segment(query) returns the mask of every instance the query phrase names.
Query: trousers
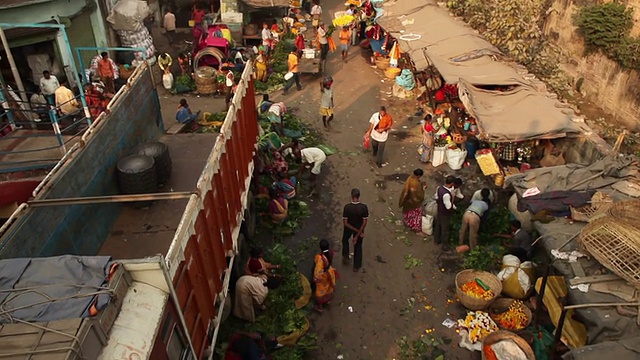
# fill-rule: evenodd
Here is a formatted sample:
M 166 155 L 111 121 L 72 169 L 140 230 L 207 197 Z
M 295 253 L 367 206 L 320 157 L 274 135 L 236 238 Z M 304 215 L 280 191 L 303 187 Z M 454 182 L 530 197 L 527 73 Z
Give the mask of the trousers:
M 348 229 L 344 229 L 343 233 L 342 244 L 342 255 L 344 259 L 348 259 L 350 246 L 350 241 L 357 233 Z M 362 250 L 363 236 L 359 237 L 354 245 L 354 259 L 353 263 L 354 269 L 358 269 L 362 267 Z
M 371 138 L 371 141 L 373 154 L 376 158 L 376 164 L 380 166 L 383 162 L 384 149 L 385 149 L 386 142 L 380 142 Z
M 450 229 L 451 215 L 447 214 L 448 215 L 437 214 L 435 219 L 434 230 L 434 239 L 436 244 L 442 244 L 448 242 L 449 238 Z

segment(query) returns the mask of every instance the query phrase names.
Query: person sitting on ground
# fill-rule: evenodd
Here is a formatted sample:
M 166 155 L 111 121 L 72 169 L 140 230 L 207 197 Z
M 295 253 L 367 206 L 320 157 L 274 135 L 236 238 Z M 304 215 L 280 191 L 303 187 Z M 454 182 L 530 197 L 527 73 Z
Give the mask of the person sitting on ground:
M 269 276 L 272 276 L 272 270 L 279 269 L 281 268 L 281 265 L 274 265 L 268 262 L 264 258 L 264 252 L 262 248 L 258 247 L 250 250 L 250 257 L 247 261 L 245 268 L 244 274 L 247 275 L 263 277 L 265 282 Z
M 459 234 L 459 245 L 463 245 L 466 240 L 466 235 L 468 229 L 469 231 L 469 246 L 470 250 L 474 250 L 478 244 L 478 234 L 484 213 L 488 210 L 490 201 L 489 198 L 490 190 L 485 188 L 481 190 L 482 200 L 472 200 L 470 205 L 466 210 L 462 218 L 462 222 Z
M 294 198 L 296 194 L 297 177 L 293 176 L 289 178 L 282 172 L 278 172 L 276 175 L 277 180 L 274 182 L 273 186 L 286 200 L 290 200 Z
M 40 89 L 38 89 L 30 96 L 30 104 L 33 111 L 35 111 L 41 121 L 43 120 L 50 119 L 48 114 L 49 110 L 49 105 L 45 97 Z
M 239 332 L 233 336 L 229 342 L 225 353 L 224 360 L 264 360 L 269 359 L 267 354 L 269 350 L 277 349 L 278 345 L 277 339 L 273 336 L 269 337 L 262 333 L 251 333 Z
M 289 169 L 289 165 L 282 155 L 278 152 L 274 152 L 274 160 L 272 164 L 271 169 L 274 174 L 283 173 L 288 173 Z
M 268 207 L 268 212 L 274 224 L 282 224 L 287 219 L 288 215 L 288 201 L 279 192 L 272 188 L 273 189 L 269 189 L 269 193 L 270 201 Z
M 259 114 L 263 114 L 268 111 L 271 106 L 274 103 L 269 100 L 269 96 L 268 94 L 264 94 L 262 99 L 259 103 L 257 107 L 258 111 Z
M 192 112 L 185 98 L 180 100 L 180 104 L 177 111 L 176 115 L 176 119 L 179 123 L 183 124 L 194 125 L 197 118 L 200 113 L 200 111 L 194 114 Z
M 530 234 L 522 228 L 521 222 L 517 220 L 511 220 L 511 234 L 496 234 L 495 236 L 510 240 L 511 240 L 511 243 L 504 241 L 503 245 L 509 249 L 509 253 L 517 257 L 522 261 L 528 260 L 532 254 L 532 238 Z
M 255 309 L 266 310 L 264 303 L 270 289 L 275 289 L 279 287 L 281 279 L 271 277 L 266 280 L 262 277 L 258 277 L 249 275 L 243 275 L 237 280 L 235 288 L 235 298 L 233 312 L 235 316 L 241 319 L 252 323 L 255 322 Z
M 287 153 L 287 150 L 289 150 L 289 153 L 292 153 L 295 159 L 299 159 L 301 156 L 301 151 L 304 147 L 300 144 L 298 139 L 292 139 L 292 141 L 287 144 L 281 146 L 277 151 L 284 155 L 288 154 Z
M 272 130 L 280 135 L 284 135 L 284 116 L 287 110 L 286 105 L 282 102 L 278 102 L 272 104 L 269 108 L 266 115 L 272 125 Z
M 80 105 L 75 96 L 72 90 L 69 89 L 66 82 L 63 82 L 55 91 L 55 104 L 59 111 L 62 117 L 73 118 L 78 111 Z

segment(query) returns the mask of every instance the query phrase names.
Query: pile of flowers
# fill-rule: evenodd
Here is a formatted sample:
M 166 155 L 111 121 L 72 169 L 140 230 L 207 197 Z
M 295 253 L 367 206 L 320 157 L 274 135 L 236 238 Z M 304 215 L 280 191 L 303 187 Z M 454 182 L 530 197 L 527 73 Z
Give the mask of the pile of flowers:
M 476 279 L 465 283 L 461 286 L 461 290 L 468 295 L 485 300 L 489 300 L 494 297 L 493 291 L 478 279 Z
M 493 332 L 499 329 L 488 313 L 481 311 L 476 311 L 474 312 L 468 312 L 466 318 L 458 320 L 458 327 L 468 331 L 470 341 L 474 343 L 482 339 Z
M 511 330 L 519 330 L 524 328 L 528 324 L 529 320 L 527 315 L 524 311 L 524 303 L 519 300 L 515 300 L 510 306 L 508 310 L 499 314 L 492 315 L 492 318 L 503 328 Z
M 343 15 L 333 20 L 333 25 L 338 28 L 340 28 L 344 26 L 348 26 L 352 24 L 355 19 L 355 17 L 351 15 Z

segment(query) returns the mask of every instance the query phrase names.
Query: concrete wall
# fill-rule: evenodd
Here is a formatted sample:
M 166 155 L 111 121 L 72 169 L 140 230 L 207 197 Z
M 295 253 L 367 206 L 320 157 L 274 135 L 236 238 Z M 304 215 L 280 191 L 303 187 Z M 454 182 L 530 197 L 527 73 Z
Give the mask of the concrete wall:
M 628 126 L 631 130 L 637 130 L 640 126 L 637 119 L 637 115 L 640 110 L 640 77 L 636 71 L 627 71 L 622 69 L 614 62 L 599 54 L 584 56 L 584 45 L 582 37 L 577 33 L 576 28 L 573 24 L 573 17 L 578 9 L 576 2 L 569 0 L 554 0 L 545 23 L 544 32 L 548 35 L 561 47 L 570 58 L 568 62 L 562 65 L 563 69 L 574 78 L 574 85 L 579 79 L 584 78 L 581 91 L 586 98 L 615 118 Z M 634 7 L 636 20 L 640 20 L 640 0 L 628 0 L 628 5 Z M 636 22 L 632 34 L 640 35 L 640 22 Z M 588 3 L 584 0 L 581 4 Z
M 119 159 L 130 154 L 133 148 L 146 141 L 156 138 L 163 132 L 163 128 L 158 96 L 153 84 L 150 72 L 146 71 L 120 100 L 115 108 L 99 125 L 96 132 L 83 149 L 79 150 L 74 156 L 54 177 L 48 189 L 39 197 L 47 199 L 94 196 L 118 194 L 116 178 L 116 164 Z M 87 255 L 95 255 L 108 235 L 111 227 L 119 215 L 121 205 L 109 204 L 84 205 L 32 208 L 14 224 L 10 230 L 0 241 L 0 258 L 51 256 L 64 254 Z

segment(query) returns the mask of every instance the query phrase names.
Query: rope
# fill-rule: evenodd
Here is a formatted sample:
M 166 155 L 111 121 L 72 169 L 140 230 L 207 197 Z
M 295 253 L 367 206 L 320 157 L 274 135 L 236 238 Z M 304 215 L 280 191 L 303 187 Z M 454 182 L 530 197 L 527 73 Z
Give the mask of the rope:
M 410 34 L 405 34 L 400 36 L 399 39 L 405 41 L 415 41 L 421 39 L 422 36 L 418 34 L 408 33 Z
M 81 345 L 82 343 L 78 337 L 74 335 L 70 334 L 41 325 L 36 323 L 32 323 L 18 319 L 14 319 L 19 323 L 35 327 L 46 332 L 48 331 L 72 339 L 78 346 L 77 348 L 68 346 L 38 350 L 31 350 L 16 352 L 8 353 L 4 353 L 0 354 L 0 358 L 5 357 L 10 357 L 24 355 L 32 355 L 42 353 L 47 353 L 58 352 L 62 350 L 66 350 L 74 352 L 81 359 L 85 359 L 82 349 Z

